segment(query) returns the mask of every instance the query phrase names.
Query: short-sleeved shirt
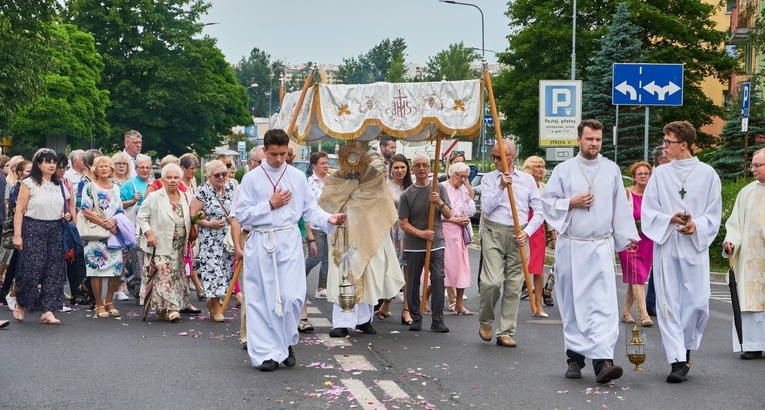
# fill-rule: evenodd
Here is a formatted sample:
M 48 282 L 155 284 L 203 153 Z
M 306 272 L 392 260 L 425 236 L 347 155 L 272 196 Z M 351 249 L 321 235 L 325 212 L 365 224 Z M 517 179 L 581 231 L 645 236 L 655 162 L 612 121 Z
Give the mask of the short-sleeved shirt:
M 24 216 L 39 220 L 44 220 L 48 221 L 61 219 L 61 214 L 64 208 L 65 197 L 69 197 L 66 189 L 63 196 L 60 186 L 48 181 L 43 180 L 39 186 L 32 178 L 25 178 L 22 183 L 30 188 L 30 196 Z
M 428 222 L 431 186 L 427 185 L 422 187 L 413 184 L 403 192 L 399 198 L 398 214 L 400 218 L 407 218 L 409 223 L 417 229 L 422 230 L 428 229 Z M 435 234 L 432 246 L 432 250 L 445 249 L 445 242 L 442 229 L 441 216 L 437 208 L 434 217 L 434 221 L 433 230 Z M 404 242 L 404 250 L 410 252 L 422 252 L 426 251 L 427 241 L 418 237 L 406 234 Z M 438 187 L 438 192 L 441 199 L 447 206 L 450 206 L 448 194 L 445 187 L 439 184 Z
M 120 189 L 120 196 L 122 201 L 132 200 L 136 190 L 140 193 L 140 198 L 137 204 L 140 207 L 144 199 L 146 190 L 150 184 L 137 176 L 133 178 L 126 181 L 125 182 Z

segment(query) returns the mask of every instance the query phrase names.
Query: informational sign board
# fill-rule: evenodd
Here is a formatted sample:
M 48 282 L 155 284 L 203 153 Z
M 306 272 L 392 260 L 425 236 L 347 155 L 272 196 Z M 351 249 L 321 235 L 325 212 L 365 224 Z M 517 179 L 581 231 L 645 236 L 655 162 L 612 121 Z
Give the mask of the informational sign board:
M 237 151 L 241 152 L 245 152 L 246 150 L 246 141 L 238 141 L 237 144 Z
M 613 105 L 665 106 L 683 106 L 683 64 L 650 64 L 618 63 L 613 65 L 612 100 Z
M 554 147 L 577 146 L 577 127 L 581 120 L 581 98 L 582 82 L 578 80 L 542 80 L 539 84 L 539 146 L 544 147 Z

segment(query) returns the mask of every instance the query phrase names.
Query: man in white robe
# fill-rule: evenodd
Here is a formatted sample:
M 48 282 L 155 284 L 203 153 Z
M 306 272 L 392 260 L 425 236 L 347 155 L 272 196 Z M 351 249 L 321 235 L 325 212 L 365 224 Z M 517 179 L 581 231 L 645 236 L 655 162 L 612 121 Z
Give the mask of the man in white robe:
M 686 380 L 690 365 L 690 351 L 698 349 L 709 315 L 709 301 L 710 293 L 708 248 L 718 233 L 721 217 L 721 185 L 719 177 L 712 167 L 699 161 L 690 151 L 696 137 L 696 131 L 688 121 L 675 121 L 663 127 L 665 155 L 672 159 L 669 164 L 656 168 L 645 189 L 641 213 L 642 230 L 648 238 L 654 241 L 654 254 L 653 268 L 657 300 L 657 316 L 666 357 L 672 368 L 666 382 L 679 383 Z
M 349 253 L 335 258 L 335 252 L 343 252 L 345 231 L 338 229 L 328 240 L 330 257 L 328 275 L 327 299 L 333 303 L 332 328 L 329 337 L 344 337 L 349 335 L 349 328 L 355 328 L 366 334 L 377 334 L 371 322 L 375 304 L 380 299 L 394 298 L 405 283 L 389 231 L 399 217 L 386 185 L 387 168 L 378 156 L 374 155 L 364 174 L 357 178 L 344 178 L 350 173 L 342 168 L 328 177 L 318 204 L 327 212 L 345 212 L 347 216 L 346 224 Z M 344 312 L 340 305 L 340 291 L 342 260 L 344 256 L 356 294 L 355 305 L 351 312 Z
M 287 150 L 289 139 L 284 130 L 272 129 L 265 134 L 266 161 L 258 168 L 245 174 L 239 189 L 238 201 L 235 213 L 239 224 L 253 227 L 244 249 L 244 286 L 246 295 L 248 352 L 253 366 L 263 371 L 272 371 L 278 368 L 279 361 L 292 368 L 296 363 L 293 347 L 299 340 L 298 325 L 301 309 L 305 301 L 306 285 L 301 237 L 297 223 L 301 216 L 312 225 L 327 232 L 332 232 L 333 226 L 344 222 L 345 214 L 331 215 L 319 208 L 302 172 L 286 164 Z
M 737 291 L 741 308 L 742 333 L 743 339 L 740 344 L 734 323 L 733 328 L 733 352 L 742 351 L 741 359 L 748 360 L 761 358 L 765 345 L 765 282 L 765 147 L 755 152 L 752 158 L 751 169 L 755 180 L 739 192 L 730 218 L 726 222 L 726 233 L 723 256 L 731 258 L 737 282 Z
M 614 351 L 619 333 L 619 309 L 616 290 L 614 253 L 640 240 L 625 195 L 620 171 L 617 165 L 599 154 L 602 141 L 603 123 L 588 118 L 578 125 L 579 155 L 556 166 L 542 195 L 544 219 L 558 233 L 555 250 L 556 272 L 556 293 L 562 319 L 568 368 L 566 378 L 581 378 L 581 370 L 585 365 L 585 357 L 592 358 L 597 383 L 607 383 L 623 374 L 622 368 L 613 364 Z

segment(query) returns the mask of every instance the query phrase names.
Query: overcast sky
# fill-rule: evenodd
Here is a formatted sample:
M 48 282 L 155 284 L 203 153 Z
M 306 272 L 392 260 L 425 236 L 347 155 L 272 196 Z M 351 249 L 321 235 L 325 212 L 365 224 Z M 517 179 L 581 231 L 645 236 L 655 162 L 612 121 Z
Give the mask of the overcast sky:
M 310 61 L 320 64 L 341 64 L 343 58 L 356 57 L 387 38 L 403 37 L 406 43 L 406 62 L 427 64 L 428 58 L 447 48 L 449 44 L 463 42 L 468 47 L 481 48 L 481 15 L 475 7 L 442 3 L 435 0 L 211 0 L 212 6 L 207 16 L 202 18 L 202 22 L 219 24 L 206 26 L 203 33 L 218 39 L 218 45 L 230 63 L 235 63 L 256 47 L 271 55 L 272 60 L 279 59 L 290 64 L 298 64 Z M 507 5 L 505 0 L 474 0 L 467 1 L 480 7 L 484 13 L 485 35 L 485 49 L 504 52 L 508 43 L 506 38 L 510 31 L 506 15 Z M 486 57 L 491 64 L 496 62 L 495 55 L 487 50 Z

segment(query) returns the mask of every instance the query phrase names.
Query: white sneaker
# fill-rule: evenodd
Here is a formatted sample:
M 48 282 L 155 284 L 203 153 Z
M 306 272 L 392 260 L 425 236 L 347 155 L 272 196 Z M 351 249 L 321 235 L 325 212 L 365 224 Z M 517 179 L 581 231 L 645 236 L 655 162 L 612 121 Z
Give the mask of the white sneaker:
M 58 311 L 64 313 L 71 312 L 72 310 L 71 308 L 66 306 L 67 305 L 62 305 L 62 308 Z
M 5 299 L 7 303 L 9 310 L 14 311 L 16 306 L 16 297 L 10 296 L 11 295 L 6 295 Z
M 320 291 L 318 289 L 315 293 L 315 298 L 322 298 L 326 299 L 327 297 L 327 291 L 328 290 L 324 289 Z
M 125 301 L 130 300 L 130 298 L 126 292 L 124 290 L 120 289 L 114 293 L 114 299 L 118 301 Z
M 468 297 L 467 296 L 463 294 L 463 298 L 461 299 L 465 300 L 468 300 Z

